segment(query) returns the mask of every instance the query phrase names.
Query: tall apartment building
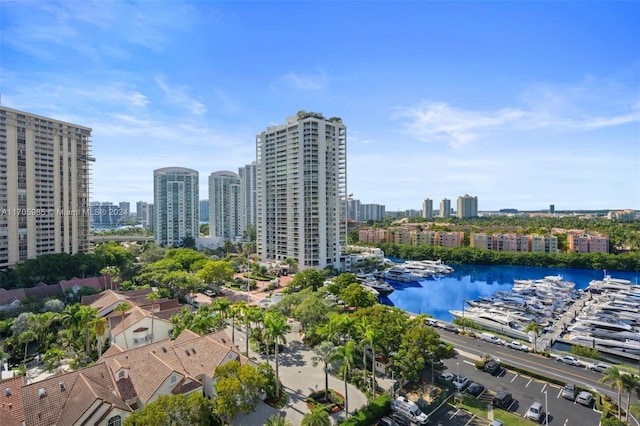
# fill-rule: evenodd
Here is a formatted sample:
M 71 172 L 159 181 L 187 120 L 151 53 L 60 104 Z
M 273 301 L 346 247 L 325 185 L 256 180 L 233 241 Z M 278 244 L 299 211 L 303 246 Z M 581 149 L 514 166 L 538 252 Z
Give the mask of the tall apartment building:
M 441 218 L 449 218 L 451 215 L 451 202 L 449 199 L 445 198 L 440 202 L 439 214 Z
M 361 215 L 361 204 L 360 200 L 349 198 L 346 200 L 347 206 L 347 218 L 353 220 L 360 221 Z
M 154 170 L 154 224 L 155 244 L 166 247 L 176 247 L 181 245 L 185 238 L 199 238 L 199 175 L 197 171 L 191 169 L 178 167 L 168 167 Z
M 470 196 L 466 194 L 457 198 L 457 218 L 473 218 L 478 216 L 478 201 L 476 196 Z
M 384 219 L 386 213 L 386 209 L 385 205 L 375 204 L 360 204 L 360 221 L 367 221 L 371 220 L 375 221 Z
M 209 222 L 209 210 L 210 204 L 208 199 L 204 200 L 199 200 L 199 221 L 202 222 Z
M 433 217 L 433 200 L 429 198 L 427 198 L 423 201 L 422 212 L 422 217 L 426 219 L 434 218 Z
M 241 181 L 240 194 L 241 201 L 240 204 L 240 224 L 241 232 L 243 235 L 250 225 L 255 231 L 256 225 L 256 163 L 255 161 L 240 168 L 238 172 Z
M 212 237 L 220 237 L 226 240 L 234 240 L 242 235 L 240 227 L 240 203 L 241 181 L 239 175 L 230 171 L 218 171 L 210 174 L 209 179 L 209 235 Z
M 131 215 L 130 202 L 119 202 L 119 212 L 120 216 L 124 217 L 128 217 Z
M 90 179 L 90 163 L 95 160 L 91 155 L 91 132 L 90 128 L 0 106 L 0 267 L 11 266 L 18 262 L 45 254 L 66 252 L 70 254 L 89 251 L 90 208 L 89 203 Z
M 143 228 L 144 229 L 149 229 L 153 230 L 155 225 L 154 205 L 152 203 L 142 202 L 137 202 L 137 214 Z
M 346 211 L 346 149 L 347 141 L 346 128 L 340 118 L 333 117 L 326 120 L 321 114 L 301 111 L 297 115 L 287 118 L 285 124 L 270 127 L 256 136 L 257 160 L 256 190 L 257 194 L 257 252 L 263 261 L 283 261 L 288 258 L 296 260 L 300 269 L 323 268 L 330 265 L 341 270 L 342 259 L 347 252 Z

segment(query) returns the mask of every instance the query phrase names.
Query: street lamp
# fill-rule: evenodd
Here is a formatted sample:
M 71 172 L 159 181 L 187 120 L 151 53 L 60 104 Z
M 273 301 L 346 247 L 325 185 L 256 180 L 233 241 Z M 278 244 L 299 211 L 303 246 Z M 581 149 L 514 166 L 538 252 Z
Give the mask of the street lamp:
M 547 390 L 544 391 L 545 397 L 545 425 L 548 426 L 548 418 L 549 412 L 548 414 L 548 409 Z

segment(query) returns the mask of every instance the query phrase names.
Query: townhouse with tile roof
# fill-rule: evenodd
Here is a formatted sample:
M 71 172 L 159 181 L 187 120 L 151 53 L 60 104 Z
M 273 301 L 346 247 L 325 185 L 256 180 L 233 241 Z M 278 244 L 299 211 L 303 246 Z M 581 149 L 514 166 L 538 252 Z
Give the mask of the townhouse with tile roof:
M 157 399 L 161 395 L 187 394 L 194 392 L 201 392 L 210 397 L 215 394 L 214 386 L 216 379 L 214 373 L 217 367 L 235 359 L 243 364 L 249 361 L 232 342 L 230 337 L 223 331 L 200 336 L 186 329 L 176 340 L 163 340 L 134 349 L 125 350 L 115 344 L 92 366 L 54 376 L 38 382 L 25 384 L 23 376 L 0 382 L 1 388 L 5 390 L 0 403 L 0 423 L 4 426 L 33 426 L 76 425 L 119 426 L 130 413 Z

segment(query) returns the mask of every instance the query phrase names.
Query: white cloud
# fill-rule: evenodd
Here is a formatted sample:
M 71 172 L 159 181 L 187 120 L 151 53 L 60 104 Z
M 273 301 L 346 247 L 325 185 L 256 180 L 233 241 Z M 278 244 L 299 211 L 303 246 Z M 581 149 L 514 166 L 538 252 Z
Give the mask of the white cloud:
M 398 108 L 396 113 L 392 115 L 392 119 L 403 121 L 411 134 L 419 140 L 427 142 L 445 141 L 455 148 L 469 143 L 493 130 L 510 124 L 522 118 L 525 113 L 520 110 L 507 108 L 491 112 L 465 110 L 453 108 L 443 102 L 424 102 L 414 107 Z
M 296 89 L 306 91 L 318 91 L 325 90 L 328 85 L 328 79 L 324 71 L 321 71 L 315 74 L 305 74 L 297 73 L 292 71 L 283 76 L 282 79 L 285 84 Z
M 195 115 L 204 115 L 207 111 L 206 106 L 201 102 L 193 98 L 187 93 L 189 89 L 185 86 L 169 86 L 162 77 L 156 77 L 155 82 L 165 94 L 171 103 L 188 110 Z

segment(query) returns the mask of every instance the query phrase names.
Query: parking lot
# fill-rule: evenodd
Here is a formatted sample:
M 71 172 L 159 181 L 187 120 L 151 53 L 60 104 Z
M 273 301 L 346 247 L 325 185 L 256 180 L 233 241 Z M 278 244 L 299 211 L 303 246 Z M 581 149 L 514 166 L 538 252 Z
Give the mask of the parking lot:
M 476 369 L 472 361 L 460 355 L 444 361 L 446 367 L 445 372 L 464 375 L 468 376 L 470 380 L 484 385 L 487 389 L 478 397 L 489 404 L 494 394 L 498 391 L 504 389 L 511 393 L 514 400 L 507 409 L 511 412 L 523 416 L 531 404 L 536 401 L 541 403 L 549 416 L 549 424 L 566 426 L 570 425 L 591 426 L 599 425 L 600 413 L 594 409 L 593 405 L 586 407 L 561 397 L 562 387 L 539 379 L 535 379 L 515 372 L 502 369 L 498 375 L 494 376 Z M 443 415 L 438 412 L 438 420 Z

